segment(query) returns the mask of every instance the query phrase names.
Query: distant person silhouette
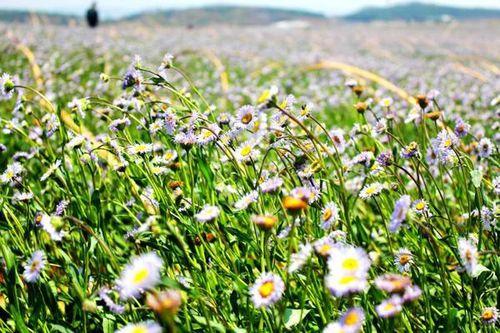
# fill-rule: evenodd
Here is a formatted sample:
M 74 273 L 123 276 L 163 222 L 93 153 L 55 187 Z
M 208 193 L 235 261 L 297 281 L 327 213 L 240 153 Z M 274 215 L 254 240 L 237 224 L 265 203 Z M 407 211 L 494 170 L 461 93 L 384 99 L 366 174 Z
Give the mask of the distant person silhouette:
M 88 9 L 87 14 L 86 16 L 88 25 L 92 28 L 93 28 L 97 27 L 99 23 L 99 19 L 98 14 L 96 7 L 96 3 L 94 2 L 91 7 L 91 8 Z

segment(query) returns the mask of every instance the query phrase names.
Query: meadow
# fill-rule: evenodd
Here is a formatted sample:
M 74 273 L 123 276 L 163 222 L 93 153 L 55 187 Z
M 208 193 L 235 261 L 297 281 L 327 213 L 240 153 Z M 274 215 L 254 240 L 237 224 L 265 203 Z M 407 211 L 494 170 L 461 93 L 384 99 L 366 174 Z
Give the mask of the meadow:
M 189 29 L 133 24 L 110 24 L 94 29 L 36 24 L 0 24 L 0 332 L 323 332 L 497 332 L 500 270 L 498 227 L 500 184 L 499 171 L 500 42 L 499 21 L 407 24 L 399 23 L 348 24 L 337 22 L 304 28 L 215 26 Z

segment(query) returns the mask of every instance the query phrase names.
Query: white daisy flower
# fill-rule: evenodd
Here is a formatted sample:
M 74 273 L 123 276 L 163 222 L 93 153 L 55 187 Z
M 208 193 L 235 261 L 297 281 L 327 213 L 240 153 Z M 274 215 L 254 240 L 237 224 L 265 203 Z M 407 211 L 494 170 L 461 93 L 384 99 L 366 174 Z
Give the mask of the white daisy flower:
M 52 217 L 46 214 L 42 214 L 40 218 L 40 224 L 43 229 L 44 230 L 49 234 L 52 240 L 57 241 L 61 241 L 64 236 L 65 236 L 66 232 L 62 229 L 61 218 L 56 216 Z
M 379 105 L 386 108 L 390 107 L 393 103 L 393 99 L 389 97 L 387 97 L 382 99 L 381 99 L 379 103 Z
M 333 202 L 328 202 L 322 210 L 321 214 L 322 228 L 326 230 L 330 228 L 332 224 L 339 220 L 339 211 L 337 205 Z
M 263 182 L 259 185 L 260 188 L 263 193 L 271 193 L 276 191 L 283 185 L 283 181 L 280 177 L 276 176 L 268 179 Z
M 40 181 L 42 181 L 42 182 L 49 178 L 60 166 L 61 164 L 61 160 L 57 159 L 52 165 L 51 164 L 45 173 L 41 176 Z
M 165 124 L 165 121 L 162 119 L 157 119 L 149 125 L 149 130 L 150 134 L 154 135 L 164 128 Z
M 301 269 L 306 263 L 309 259 L 312 253 L 313 249 L 312 245 L 308 243 L 304 243 L 306 244 L 300 244 L 299 247 L 299 251 L 291 255 L 290 260 L 290 264 L 288 268 L 288 272 L 291 273 L 295 272 Z
M 23 275 L 24 280 L 29 283 L 33 283 L 37 281 L 46 265 L 44 252 L 40 250 L 33 252 L 31 257 L 24 266 L 24 270 Z
M 237 122 L 238 120 L 238 125 L 246 128 L 247 127 L 251 126 L 252 122 L 255 121 L 255 120 L 257 113 L 256 109 L 253 106 L 249 105 L 245 105 L 238 109 L 236 117 Z
M 374 183 L 367 185 L 363 188 L 359 194 L 359 197 L 363 199 L 367 199 L 377 195 L 381 193 L 381 192 L 385 187 L 384 185 L 378 182 L 374 182 Z
M 269 272 L 263 272 L 260 276 L 255 282 L 253 286 L 251 286 L 250 291 L 252 301 L 256 307 L 267 307 L 274 304 L 280 300 L 285 290 L 285 285 L 283 281 L 280 276 Z
M 339 321 L 345 333 L 355 333 L 360 331 L 363 325 L 365 317 L 364 311 L 360 308 L 351 308 L 344 313 L 341 317 Z
M 394 262 L 397 268 L 400 272 L 408 272 L 410 269 L 410 267 L 413 263 L 413 256 L 411 252 L 407 249 L 406 248 L 403 248 L 399 249 L 395 256 Z
M 195 215 L 196 219 L 201 222 L 206 222 L 211 221 L 218 217 L 220 213 L 220 209 L 216 206 L 210 205 L 205 205 L 201 211 Z
M 342 246 L 338 245 L 331 249 L 328 261 L 328 267 L 331 274 L 366 276 L 371 264 L 369 257 L 363 249 L 347 245 Z
M 329 236 L 325 236 L 315 241 L 313 244 L 314 249 L 317 254 L 323 257 L 327 257 L 330 255 L 331 251 L 336 245 L 335 241 L 330 237 Z
M 330 323 L 324 328 L 323 333 L 346 333 L 343 326 L 338 322 L 333 322 L 331 323 Z
M 216 124 L 210 124 L 205 128 L 201 129 L 201 130 L 197 137 L 197 142 L 201 145 L 203 145 L 211 142 L 215 140 L 221 131 L 220 127 Z
M 492 154 L 493 150 L 493 145 L 490 139 L 486 138 L 482 138 L 479 142 L 478 145 L 477 150 L 478 148 L 478 155 L 483 158 L 487 158 L 488 157 Z
M 495 307 L 487 307 L 482 310 L 481 316 L 481 320 L 484 324 L 491 325 L 495 325 L 498 320 L 499 316 L 499 312 L 497 308 Z
M 402 310 L 402 301 L 400 297 L 401 296 L 394 295 L 389 298 L 389 299 L 382 301 L 382 303 L 376 306 L 376 310 L 379 316 L 383 318 L 386 318 L 391 317 L 401 312 Z
M 235 154 L 235 158 L 240 162 L 245 162 L 250 160 L 251 159 L 255 160 L 255 159 L 258 155 L 258 150 L 255 148 L 256 144 L 254 141 L 247 141 L 237 148 L 234 154 Z
M 12 201 L 13 203 L 20 202 L 28 201 L 32 199 L 33 197 L 33 193 L 31 192 L 21 192 L 15 191 L 13 197 L 12 196 Z
M 478 266 L 478 254 L 477 250 L 476 245 L 472 240 L 463 238 L 459 238 L 458 243 L 458 248 L 460 257 L 463 265 L 466 271 L 472 276 L 477 270 Z
M 9 99 L 12 97 L 15 87 L 15 83 L 14 83 L 12 78 L 9 74 L 5 73 L 4 72 L 0 78 L 0 99 Z
M 248 208 L 249 205 L 257 201 L 258 197 L 258 192 L 256 191 L 251 191 L 251 192 L 247 194 L 237 201 L 234 206 L 235 206 L 236 210 L 243 210 L 247 208 Z
M 327 288 L 331 294 L 337 297 L 341 297 L 347 295 L 351 293 L 359 292 L 365 290 L 367 286 L 367 281 L 365 276 L 350 275 L 334 274 L 328 274 L 325 278 L 325 284 Z
M 80 135 L 75 135 L 68 143 L 67 142 L 65 147 L 68 149 L 72 149 L 77 148 L 81 146 L 86 142 L 86 138 L 84 136 Z
M 128 324 L 115 332 L 116 333 L 162 333 L 163 331 L 162 327 L 157 323 L 153 321 L 148 321 L 144 322 L 131 324 Z
M 22 166 L 19 162 L 15 162 L 9 165 L 8 165 L 6 169 L 0 177 L 0 181 L 3 183 L 8 183 L 16 179 L 24 170 Z
M 149 153 L 153 151 L 153 145 L 149 143 L 141 143 L 137 144 L 131 145 L 127 148 L 128 153 L 131 155 L 143 155 Z
M 160 257 L 155 252 L 150 252 L 133 258 L 131 262 L 127 265 L 121 273 L 120 277 L 116 282 L 120 295 L 120 299 L 127 299 L 139 296 L 141 294 L 146 290 L 153 288 L 160 282 L 160 271 L 163 263 Z
M 428 211 L 428 206 L 425 200 L 421 199 L 417 199 L 412 205 L 414 212 L 420 215 L 423 214 Z

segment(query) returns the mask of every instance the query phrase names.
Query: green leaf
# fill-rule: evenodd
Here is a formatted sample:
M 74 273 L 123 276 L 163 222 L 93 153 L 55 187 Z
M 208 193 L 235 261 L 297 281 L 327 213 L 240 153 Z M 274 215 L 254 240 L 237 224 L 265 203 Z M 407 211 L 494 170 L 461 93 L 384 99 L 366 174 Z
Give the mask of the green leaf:
M 73 333 L 74 332 L 70 329 L 60 325 L 56 324 L 52 324 L 51 327 L 51 332 L 71 333 Z
M 477 267 L 476 271 L 471 275 L 474 277 L 478 277 L 481 273 L 485 272 L 489 272 L 490 270 L 486 267 L 480 264 L 478 264 Z
M 311 310 L 305 309 L 291 309 L 287 308 L 284 313 L 285 326 L 288 330 L 300 323 L 305 317 L 309 312 Z
M 473 185 L 477 188 L 479 189 L 482 178 L 482 173 L 480 170 L 474 169 L 476 170 L 472 170 L 470 173 L 472 180 Z
M 225 333 L 226 331 L 226 329 L 221 323 L 211 320 L 208 322 L 208 326 L 209 326 L 218 332 Z M 198 316 L 197 317 L 196 315 L 192 317 L 196 320 L 195 321 L 202 325 L 207 326 L 207 321 L 204 317 Z
M 108 318 L 104 318 L 102 323 L 103 333 L 113 333 L 114 331 L 114 322 Z

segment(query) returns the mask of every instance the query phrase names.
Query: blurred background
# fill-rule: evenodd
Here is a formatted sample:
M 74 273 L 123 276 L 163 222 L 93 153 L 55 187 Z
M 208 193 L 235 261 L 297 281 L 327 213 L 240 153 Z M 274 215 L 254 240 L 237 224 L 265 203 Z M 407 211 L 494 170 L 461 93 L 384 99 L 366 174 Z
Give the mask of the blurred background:
M 135 0 L 100 0 L 95 4 L 102 22 L 131 21 L 152 21 L 172 25 L 204 25 L 214 23 L 222 23 L 244 25 L 256 25 L 269 24 L 287 20 L 327 20 L 332 18 L 353 21 L 394 20 L 417 21 L 442 21 L 500 17 L 500 0 L 436 0 L 419 2 L 400 0 L 353 0 L 349 1 L 337 0 L 332 1 L 316 0 L 187 0 L 180 1 L 160 0 L 139 1 Z M 36 15 L 41 19 L 53 23 L 64 24 L 80 22 L 93 2 L 88 0 L 40 0 L 0 0 L 0 19 L 4 21 L 28 21 Z
M 0 48 L 8 50 L 25 48 L 30 50 L 44 77 L 67 75 L 68 84 L 61 90 L 54 88 L 51 93 L 64 95 L 74 88 L 74 94 L 86 93 L 79 81 L 98 82 L 100 72 L 120 76 L 138 54 L 149 68 L 156 68 L 166 53 L 171 53 L 206 93 L 218 98 L 221 92 L 235 105 L 242 105 L 241 96 L 258 94 L 271 84 L 319 103 L 338 104 L 340 100 L 350 101 L 350 95 L 342 96 L 324 88 L 341 86 L 346 78 L 359 76 L 359 69 L 375 73 L 405 90 L 396 92 L 405 99 L 408 94 L 446 87 L 445 97 L 452 101 L 458 98 L 477 104 L 477 94 L 492 99 L 500 90 L 500 0 L 439 0 L 416 2 L 397 0 L 334 0 L 234 0 L 230 1 L 192 0 L 181 1 L 157 0 L 100 0 L 95 3 L 90 0 L 16 0 L 0 0 Z M 2 61 L 0 67 L 12 71 L 19 64 Z M 380 86 L 375 95 L 382 97 L 388 92 Z M 22 76 L 31 77 L 27 71 Z

